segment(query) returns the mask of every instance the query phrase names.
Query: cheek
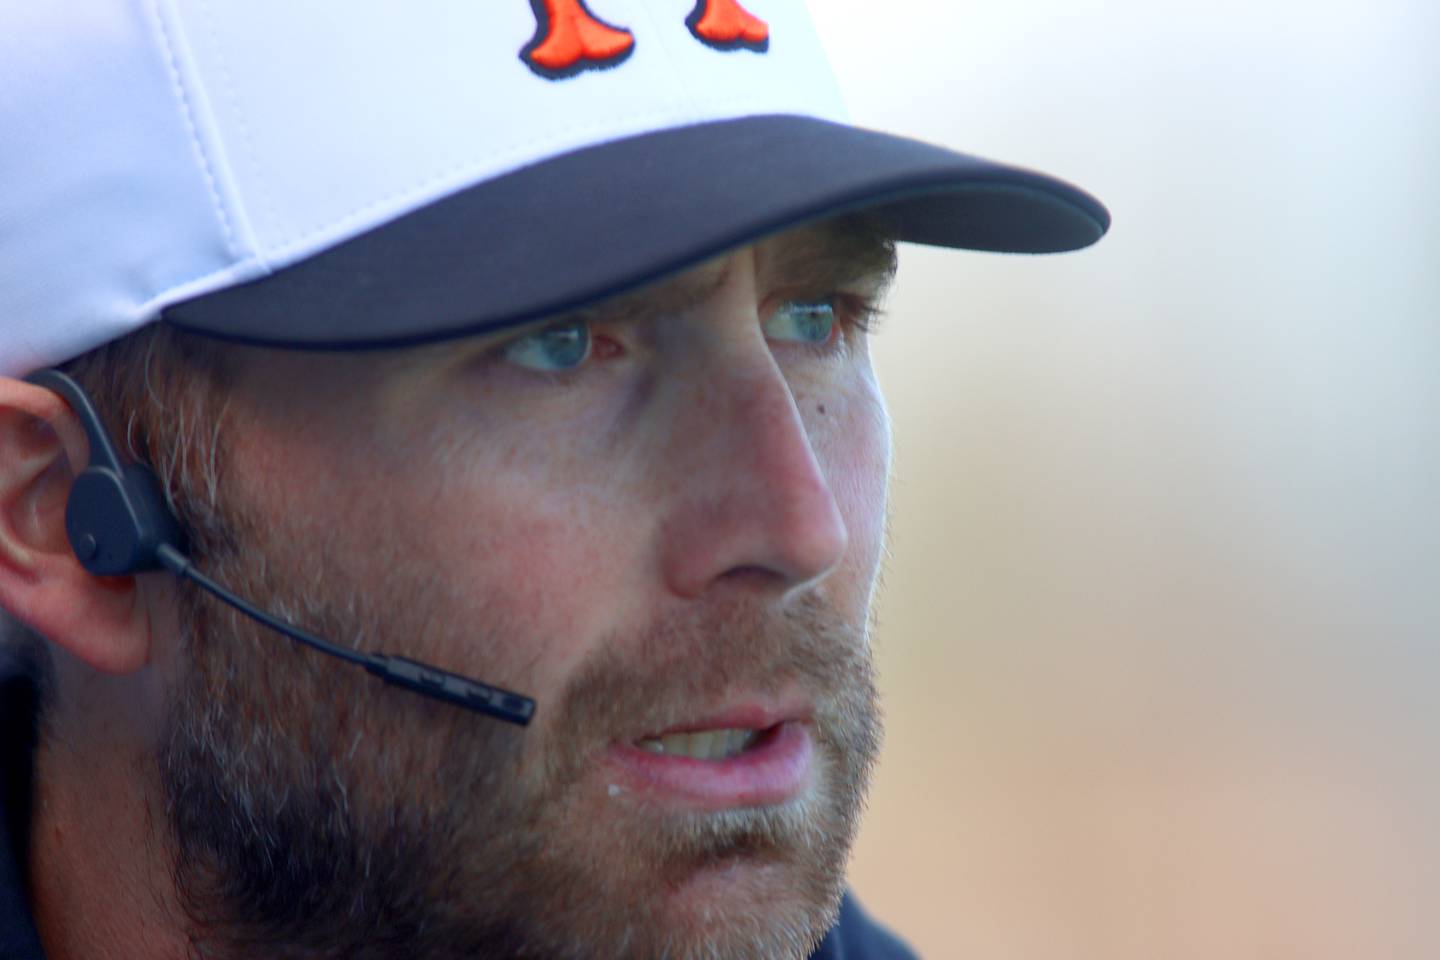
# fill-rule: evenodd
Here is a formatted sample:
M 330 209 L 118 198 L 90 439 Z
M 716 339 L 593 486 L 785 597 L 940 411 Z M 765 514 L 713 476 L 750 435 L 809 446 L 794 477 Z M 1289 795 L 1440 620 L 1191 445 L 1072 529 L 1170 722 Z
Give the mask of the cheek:
M 352 591 L 373 601 L 379 614 L 397 629 L 421 635 L 388 639 L 389 646 L 432 657 L 441 665 L 539 692 L 584 657 L 584 640 L 613 628 L 614 598 L 624 592 L 614 578 L 625 568 L 624 541 L 605 502 L 605 490 L 579 472 L 579 464 L 536 462 L 544 451 L 500 446 L 458 449 L 432 442 L 425 424 L 415 422 L 410 438 L 376 428 L 361 443 L 336 443 L 333 432 L 299 430 L 254 436 L 237 458 L 237 491 L 244 512 L 266 520 L 267 553 L 276 566 L 293 565 L 295 582 L 311 579 L 302 571 L 323 563 L 325 589 L 334 596 Z
M 426 567 L 446 573 L 461 596 L 485 598 L 486 604 L 529 635 L 573 633 L 583 628 L 579 613 L 604 586 L 597 573 L 613 562 L 614 540 L 598 529 L 586 504 L 569 495 L 549 495 L 531 485 L 528 489 L 513 491 L 513 495 L 489 490 L 482 496 L 435 500 L 419 525 L 433 531 L 418 548 L 428 552 Z
M 630 595 L 622 581 L 625 571 L 635 567 L 622 531 L 615 526 L 615 511 L 606 509 L 606 490 L 561 464 L 535 464 L 518 455 L 498 462 L 483 457 L 452 470 L 396 511 L 395 542 L 401 542 L 417 575 L 433 578 L 428 588 L 449 621 L 472 624 L 474 635 L 495 637 L 502 644 L 493 655 L 522 673 L 534 689 L 547 689 L 585 656 L 587 642 L 612 630 L 626 610 L 619 600 Z M 447 632 L 464 637 L 464 627 Z

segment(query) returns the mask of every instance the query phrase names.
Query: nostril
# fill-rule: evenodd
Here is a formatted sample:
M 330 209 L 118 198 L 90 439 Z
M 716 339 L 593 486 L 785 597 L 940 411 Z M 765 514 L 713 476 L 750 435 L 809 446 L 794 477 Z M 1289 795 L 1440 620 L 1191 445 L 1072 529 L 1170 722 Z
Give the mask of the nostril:
M 733 586 L 744 587 L 764 587 L 774 585 L 786 579 L 780 572 L 757 565 L 745 565 L 733 568 L 722 573 L 718 579 L 726 582 Z

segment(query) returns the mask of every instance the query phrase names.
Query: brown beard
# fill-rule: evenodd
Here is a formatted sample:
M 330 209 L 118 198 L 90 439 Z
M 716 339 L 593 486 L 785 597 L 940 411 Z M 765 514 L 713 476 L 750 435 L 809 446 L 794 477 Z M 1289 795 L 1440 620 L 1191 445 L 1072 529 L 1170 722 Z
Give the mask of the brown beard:
M 197 956 L 220 958 L 546 957 L 797 958 L 807 955 L 833 921 L 843 889 L 843 872 L 879 739 L 872 666 L 864 626 L 846 622 L 814 593 L 784 610 L 736 603 L 652 624 L 641 635 L 607 637 L 559 695 L 541 702 L 536 724 L 526 731 L 380 685 L 364 674 L 298 648 L 203 597 L 188 593 L 184 617 L 188 663 L 171 704 L 160 764 L 175 859 L 175 881 Z M 698 704 L 720 703 L 731 691 L 774 692 L 786 685 L 804 690 L 815 702 L 816 789 L 791 805 L 713 814 L 658 812 L 612 796 L 588 774 L 600 752 L 622 731 L 663 729 Z M 461 636 L 415 584 L 393 583 L 384 597 L 367 604 L 340 586 L 299 598 L 282 586 L 306 579 L 226 550 L 211 572 L 242 594 L 332 640 L 396 652 L 471 651 L 482 677 L 486 657 L 515 659 L 526 641 L 497 622 L 490 636 Z

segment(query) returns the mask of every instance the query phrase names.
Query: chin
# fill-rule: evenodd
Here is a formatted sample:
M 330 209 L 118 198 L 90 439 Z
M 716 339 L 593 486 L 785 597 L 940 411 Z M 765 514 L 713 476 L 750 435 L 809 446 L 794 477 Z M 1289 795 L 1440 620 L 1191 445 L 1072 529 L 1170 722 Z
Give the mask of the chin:
M 828 885 L 834 889 L 819 890 L 791 864 L 738 857 L 701 868 L 661 895 L 655 914 L 646 919 L 649 929 L 619 955 L 715 960 L 722 958 L 762 958 L 766 960 L 800 960 L 808 955 L 836 918 L 843 888 L 839 882 Z
M 608 942 L 615 956 L 685 958 L 804 958 L 822 937 L 838 913 L 852 824 L 814 795 L 771 807 L 665 814 L 653 809 L 631 809 L 601 828 L 601 849 L 592 849 L 597 877 L 609 877 L 608 891 L 596 899 L 610 901 L 612 919 L 625 918 L 606 929 L 593 929 L 592 947 Z
M 841 882 L 827 883 L 817 890 L 815 879 L 792 863 L 738 857 L 702 868 L 675 888 L 670 898 L 677 922 L 699 931 L 718 935 L 737 925 L 821 925 L 818 932 L 823 933 L 839 904 L 843 889 Z

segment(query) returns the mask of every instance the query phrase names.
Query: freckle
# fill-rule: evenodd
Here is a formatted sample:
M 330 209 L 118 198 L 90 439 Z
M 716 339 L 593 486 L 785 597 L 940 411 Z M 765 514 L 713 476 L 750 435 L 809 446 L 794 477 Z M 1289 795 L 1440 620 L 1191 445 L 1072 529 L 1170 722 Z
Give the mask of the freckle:
M 819 414 L 824 415 L 828 413 L 824 404 L 817 404 L 817 410 Z

